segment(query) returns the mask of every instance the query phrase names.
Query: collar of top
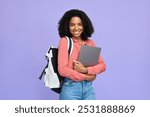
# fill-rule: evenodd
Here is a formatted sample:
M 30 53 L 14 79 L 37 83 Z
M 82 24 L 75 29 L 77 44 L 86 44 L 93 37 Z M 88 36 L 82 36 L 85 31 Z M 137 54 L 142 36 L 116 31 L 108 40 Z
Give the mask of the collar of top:
M 74 43 L 78 43 L 78 40 L 74 38 L 72 38 L 72 39 Z M 84 45 L 87 45 L 87 39 L 85 42 L 84 40 L 82 44 Z

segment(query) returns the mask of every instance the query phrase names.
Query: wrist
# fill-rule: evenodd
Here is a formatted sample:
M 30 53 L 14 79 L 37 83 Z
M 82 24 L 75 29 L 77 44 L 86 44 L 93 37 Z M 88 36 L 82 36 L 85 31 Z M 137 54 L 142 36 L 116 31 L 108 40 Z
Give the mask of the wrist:
M 88 80 L 89 79 L 89 75 L 87 74 L 85 74 L 85 80 Z
M 88 68 L 85 67 L 83 70 L 83 73 L 86 74 L 88 73 Z

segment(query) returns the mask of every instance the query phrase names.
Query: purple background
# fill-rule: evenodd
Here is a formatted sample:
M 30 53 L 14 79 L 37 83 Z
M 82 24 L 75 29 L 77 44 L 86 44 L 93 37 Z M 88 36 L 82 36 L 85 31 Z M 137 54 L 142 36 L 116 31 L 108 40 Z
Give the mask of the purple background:
M 45 64 L 46 66 L 45 53 L 51 44 L 55 47 L 58 47 L 59 38 L 57 28 L 58 20 L 63 16 L 64 12 L 73 8 L 84 10 L 91 19 L 95 28 L 95 32 L 92 38 L 95 41 L 96 45 L 102 47 L 102 54 L 107 66 L 107 70 L 102 74 L 98 75 L 94 83 L 95 91 L 96 89 L 97 99 L 137 99 L 150 99 L 150 23 L 150 0 L 52 0 L 0 0 L 0 99 L 58 99 L 58 95 L 52 92 L 47 88 L 44 85 L 43 81 L 37 80 Z

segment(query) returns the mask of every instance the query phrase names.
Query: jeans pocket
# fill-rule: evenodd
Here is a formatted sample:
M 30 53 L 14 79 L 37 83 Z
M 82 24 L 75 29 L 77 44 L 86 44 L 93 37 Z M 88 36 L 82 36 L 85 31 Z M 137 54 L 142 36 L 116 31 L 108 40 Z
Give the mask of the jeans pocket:
M 70 80 L 66 80 L 68 81 L 64 81 L 63 86 L 65 86 L 69 87 L 73 86 L 74 82 L 75 81 Z
M 92 82 L 90 81 L 88 81 L 87 84 L 88 86 L 92 86 Z

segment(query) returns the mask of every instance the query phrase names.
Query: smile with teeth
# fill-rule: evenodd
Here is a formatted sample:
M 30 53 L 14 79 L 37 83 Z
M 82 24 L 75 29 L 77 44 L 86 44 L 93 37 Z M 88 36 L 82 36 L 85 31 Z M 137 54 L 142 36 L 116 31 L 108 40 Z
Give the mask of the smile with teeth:
M 80 34 L 80 31 L 74 31 L 74 34 Z

